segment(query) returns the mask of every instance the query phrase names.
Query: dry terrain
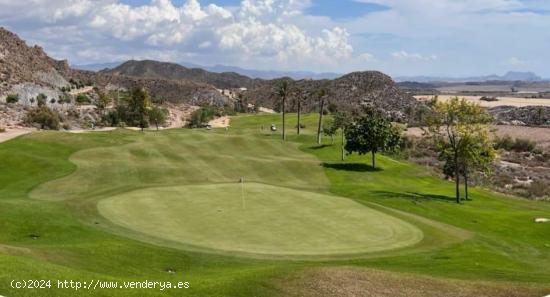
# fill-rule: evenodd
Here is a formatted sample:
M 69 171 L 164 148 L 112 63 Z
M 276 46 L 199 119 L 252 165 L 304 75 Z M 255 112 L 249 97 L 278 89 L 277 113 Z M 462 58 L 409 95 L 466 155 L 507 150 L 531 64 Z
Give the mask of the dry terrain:
M 500 137 L 509 136 L 513 138 L 522 138 L 537 142 L 537 145 L 541 148 L 550 149 L 550 128 L 528 127 L 523 126 L 501 125 L 495 125 L 490 128 L 491 132 L 492 130 L 496 136 Z M 414 127 L 412 128 L 408 128 L 405 135 L 419 137 L 423 135 L 422 129 Z
M 477 103 L 483 107 L 490 108 L 500 106 L 527 107 L 525 106 L 550 106 L 550 99 L 529 99 L 525 98 L 505 97 L 498 97 L 498 101 L 491 102 L 480 100 L 481 96 L 471 96 L 449 95 L 439 95 L 438 98 L 439 100 L 446 101 L 450 99 L 455 97 L 464 98 L 469 101 Z M 424 96 L 414 96 L 420 101 L 427 101 L 432 100 L 433 96 Z
M 6 129 L 6 131 L 0 133 L 0 143 L 3 142 L 4 142 L 17 137 L 23 135 L 30 133 L 34 130 L 33 129 L 27 128 L 15 128 L 13 129 Z
M 475 296 L 480 297 L 534 297 L 545 296 L 550 290 L 523 286 L 516 286 L 512 284 L 498 285 L 479 282 L 472 282 L 436 279 L 366 269 L 350 268 L 321 268 L 307 270 L 300 275 L 280 281 L 279 286 L 284 293 L 280 296 L 321 297 L 328 297 L 332 296 L 347 297 L 467 297 Z

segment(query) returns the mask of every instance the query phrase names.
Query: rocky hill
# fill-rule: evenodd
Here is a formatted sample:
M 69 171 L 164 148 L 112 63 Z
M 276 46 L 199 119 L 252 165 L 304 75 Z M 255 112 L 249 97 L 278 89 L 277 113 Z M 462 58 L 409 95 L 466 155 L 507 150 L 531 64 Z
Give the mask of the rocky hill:
M 57 89 L 68 84 L 65 76 L 69 69 L 68 64 L 64 61 L 57 61 L 50 58 L 39 46 L 30 47 L 15 34 L 5 29 L 0 27 L 0 97 L 8 92 L 19 93 L 23 99 L 30 96 L 35 96 L 39 93 L 44 93 L 52 96 L 57 95 Z
M 374 71 L 354 72 L 333 80 L 307 80 L 293 81 L 287 78 L 291 85 L 291 89 L 300 91 L 300 95 L 292 95 L 289 99 L 290 110 L 295 111 L 297 106 L 297 99 L 301 96 L 303 112 L 318 111 L 320 99 L 317 94 L 320 89 L 325 89 L 327 93 L 327 105 L 332 104 L 340 110 L 352 111 L 360 111 L 363 106 L 371 106 L 385 112 L 394 120 L 413 124 L 419 122 L 428 111 L 426 106 L 407 94 L 401 91 L 390 77 L 380 72 Z M 275 88 L 282 79 L 270 81 L 259 87 L 248 91 L 243 94 L 248 101 L 260 106 L 279 109 L 280 99 L 275 93 Z
M 20 104 L 29 104 L 29 99 L 36 97 L 40 92 L 52 99 L 62 95 L 60 88 L 68 86 L 71 79 L 92 83 L 100 89 L 130 89 L 136 87 L 146 87 L 154 97 L 160 97 L 173 103 L 231 105 L 235 102 L 230 97 L 222 95 L 216 88 L 249 88 L 241 94 L 247 102 L 258 106 L 277 109 L 280 101 L 274 91 L 281 79 L 271 80 L 254 79 L 234 73 L 214 73 L 199 69 L 190 69 L 176 64 L 151 61 L 129 61 L 114 69 L 97 72 L 71 69 L 66 62 L 52 59 L 39 47 L 29 47 L 16 35 L 4 29 L 0 29 L 0 73 L 2 80 L 0 88 L 0 103 L 9 94 L 17 93 L 20 97 Z M 292 88 L 301 90 L 303 112 L 318 111 L 319 99 L 317 94 L 320 89 L 327 89 L 327 106 L 331 104 L 341 110 L 358 111 L 365 105 L 370 105 L 386 112 L 395 120 L 412 123 L 416 122 L 426 111 L 426 107 L 411 96 L 401 91 L 390 77 L 380 72 L 356 72 L 331 80 L 304 80 L 294 81 L 288 78 Z M 296 110 L 296 96 L 289 98 L 289 110 Z
M 101 71 L 101 73 L 107 74 L 122 75 L 144 78 L 183 80 L 188 80 L 200 83 L 209 84 L 221 89 L 247 88 L 251 88 L 261 83 L 260 79 L 254 79 L 232 72 L 217 73 L 208 71 L 198 68 L 188 68 L 174 63 L 170 63 L 147 60 L 143 61 L 136 61 L 132 60 L 126 62 L 115 68 Z
M 50 98 L 57 98 L 62 95 L 61 88 L 69 85 L 69 80 L 74 79 L 93 83 L 100 89 L 110 88 L 115 89 L 119 88 L 128 89 L 139 86 L 147 88 L 153 96 L 162 98 L 177 103 L 197 104 L 206 103 L 221 105 L 233 103 L 227 97 L 220 94 L 213 86 L 180 79 L 174 80 L 163 78 L 134 77 L 107 73 L 77 70 L 71 69 L 66 61 L 59 61 L 51 58 L 38 46 L 30 47 L 15 34 L 3 28 L 0 28 L 0 103 L 9 94 L 19 94 L 20 104 L 29 104 L 30 98 L 34 98 L 42 92 Z

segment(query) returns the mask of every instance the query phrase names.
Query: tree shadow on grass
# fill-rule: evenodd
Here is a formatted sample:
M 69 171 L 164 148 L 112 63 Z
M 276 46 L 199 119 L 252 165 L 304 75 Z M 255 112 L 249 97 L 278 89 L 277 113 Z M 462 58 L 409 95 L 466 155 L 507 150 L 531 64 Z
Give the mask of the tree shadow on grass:
M 309 147 L 309 149 L 316 150 L 322 149 L 328 147 L 333 146 L 328 144 L 327 144 L 324 144 L 320 145 L 316 145 Z
M 321 165 L 325 168 L 333 169 L 338 170 L 356 172 L 378 172 L 383 170 L 379 168 L 374 168 L 371 166 L 366 164 L 360 163 L 324 163 Z
M 411 192 L 402 193 L 398 192 L 380 191 L 375 191 L 372 193 L 379 197 L 386 198 L 400 198 L 407 199 L 415 201 L 438 201 L 455 203 L 456 201 L 455 197 L 446 196 L 442 195 L 430 194 Z

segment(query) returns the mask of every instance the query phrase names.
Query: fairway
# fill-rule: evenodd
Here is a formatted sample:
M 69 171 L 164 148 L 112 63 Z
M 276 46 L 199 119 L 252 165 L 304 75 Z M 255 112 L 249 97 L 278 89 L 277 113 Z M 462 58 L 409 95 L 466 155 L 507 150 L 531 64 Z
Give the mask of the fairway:
M 422 232 L 412 225 L 393 217 L 371 209 L 349 199 L 333 196 L 255 183 L 234 183 L 209 185 L 151 188 L 129 192 L 101 201 L 98 206 L 100 213 L 111 221 L 124 227 L 156 237 L 196 247 L 201 247 L 210 250 L 252 254 L 286 256 L 313 256 L 352 255 L 394 249 L 409 246 L 422 240 Z

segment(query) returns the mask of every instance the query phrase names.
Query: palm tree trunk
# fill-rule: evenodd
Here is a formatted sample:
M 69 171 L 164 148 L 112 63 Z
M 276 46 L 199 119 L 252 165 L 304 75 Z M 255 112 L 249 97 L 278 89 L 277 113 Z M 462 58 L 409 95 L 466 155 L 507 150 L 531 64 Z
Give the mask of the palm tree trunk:
M 341 148 L 341 153 L 342 161 L 346 160 L 345 159 L 345 128 L 342 128 L 342 136 L 340 137 L 342 137 L 341 141 L 342 139 Z
M 454 159 L 455 163 L 455 179 L 456 201 L 459 205 L 461 203 L 460 192 L 460 178 L 458 161 L 458 157 L 456 151 L 455 153 Z
M 298 112 L 297 116 L 298 120 L 297 131 L 297 135 L 300 135 L 301 131 L 301 103 L 302 102 L 298 101 Z
M 468 183 L 468 175 L 466 172 L 464 175 L 465 191 L 465 200 L 469 200 Z
M 282 122 L 283 120 L 282 127 L 282 138 L 284 142 L 286 139 L 286 111 L 285 106 L 286 100 L 285 96 L 283 96 L 282 105 Z
M 319 119 L 317 135 L 317 141 L 320 146 L 321 142 L 321 133 L 323 116 L 324 104 L 324 98 L 321 99 L 321 104 L 319 114 Z

